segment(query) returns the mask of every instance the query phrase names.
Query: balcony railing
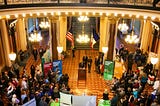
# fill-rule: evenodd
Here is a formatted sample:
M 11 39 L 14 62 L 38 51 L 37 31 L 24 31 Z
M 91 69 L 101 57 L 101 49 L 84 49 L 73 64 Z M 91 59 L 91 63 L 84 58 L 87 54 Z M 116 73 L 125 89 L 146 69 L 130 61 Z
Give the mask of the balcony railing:
M 145 6 L 152 7 L 153 5 L 153 0 L 0 0 L 0 5 L 7 5 L 22 4 L 41 4 L 48 3 L 55 4 L 74 3 L 79 3 L 94 4 L 106 4 L 110 5 L 108 4 L 124 5 L 140 6 Z M 160 1 L 156 6 L 156 7 L 160 7 Z

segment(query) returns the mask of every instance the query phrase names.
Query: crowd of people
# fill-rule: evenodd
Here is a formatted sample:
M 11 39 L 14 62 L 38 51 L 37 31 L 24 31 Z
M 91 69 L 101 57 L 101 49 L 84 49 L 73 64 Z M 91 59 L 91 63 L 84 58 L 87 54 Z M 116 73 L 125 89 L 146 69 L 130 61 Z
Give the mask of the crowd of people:
M 118 79 L 114 77 L 112 81 L 111 91 L 113 92 L 113 98 L 110 99 L 110 105 L 113 106 L 159 106 L 160 104 L 160 80 L 158 76 L 157 75 L 158 73 L 153 69 L 153 65 L 151 62 L 147 63 L 147 58 L 148 58 L 146 53 L 143 53 L 143 50 L 138 49 L 134 52 L 136 53 L 130 53 L 127 48 L 125 48 L 122 44 L 117 55 L 119 55 L 120 60 L 121 60 L 128 66 L 120 79 Z M 109 96 L 108 98 L 109 93 L 106 93 L 106 90 L 103 94 L 103 99 L 105 100 L 109 100 Z M 146 88 L 146 85 L 153 89 L 151 91 L 147 90 L 143 90 Z M 137 69 L 135 70 L 133 70 L 132 65 L 135 64 L 136 64 Z M 141 69 L 137 68 L 139 67 L 144 67 Z
M 104 100 L 108 100 L 110 99 L 111 106 L 158 106 L 160 103 L 160 80 L 156 75 L 154 72 L 153 68 L 153 64 L 149 63 L 147 63 L 147 56 L 142 50 L 138 49 L 137 49 L 135 53 L 130 53 L 126 47 L 125 50 L 123 46 L 122 45 L 118 52 L 119 56 L 123 61 L 128 63 L 128 65 L 127 69 L 123 74 L 122 78 L 118 79 L 117 78 L 113 78 L 112 83 L 111 90 L 113 93 L 113 98 L 109 99 L 109 93 L 106 91 L 104 92 L 103 97 Z M 5 71 L 0 77 L 0 106 L 4 106 L 3 102 L 1 98 L 4 95 L 6 95 L 8 100 L 9 101 L 8 106 L 13 106 L 25 104 L 25 103 L 34 98 L 35 98 L 37 106 L 47 106 L 52 103 L 58 100 L 56 99 L 61 97 L 60 96 L 60 92 L 68 93 L 68 94 L 72 93 L 68 84 L 69 77 L 68 74 L 63 74 L 59 79 L 59 71 L 58 69 L 54 71 L 54 70 L 50 69 L 45 77 L 44 76 L 42 72 L 37 66 L 31 65 L 30 70 L 30 74 L 26 73 L 26 69 L 24 67 L 22 75 L 16 73 L 17 70 L 10 70 L 15 72 Z M 92 60 L 91 56 L 83 56 L 82 60 L 83 61 L 79 63 L 79 68 L 86 69 L 90 74 L 92 65 Z M 95 57 L 95 71 L 99 74 L 103 73 L 102 69 L 103 61 L 103 53 L 100 53 L 99 56 Z M 133 63 L 137 63 L 137 67 L 140 66 L 144 66 L 143 70 L 139 70 L 139 69 L 133 71 L 131 65 L 132 67 Z M 148 84 L 153 87 L 153 88 L 152 92 L 151 92 L 144 90 L 146 86 L 147 83 Z M 35 62 L 37 58 L 38 57 L 35 58 Z M 17 74 L 12 74 L 15 73 Z
M 68 74 L 64 74 L 58 79 L 59 76 L 58 71 L 49 70 L 48 75 L 47 77 L 43 77 L 43 73 L 39 70 L 35 70 L 34 65 L 32 65 L 30 70 L 31 70 L 30 74 L 22 74 L 22 78 L 18 79 L 17 78 L 16 76 L 9 77 L 8 74 L 8 72 L 5 72 L 3 76 L 0 77 L 0 90 L 2 95 L 0 96 L 6 95 L 8 100 L 9 101 L 8 106 L 16 106 L 24 104 L 30 100 L 34 98 L 36 99 L 36 105 L 39 106 L 46 106 L 58 98 L 60 98 L 60 96 L 59 92 L 70 93 L 70 89 L 68 85 L 68 82 L 69 78 Z M 34 73 L 33 72 L 34 69 Z M 2 104 L 1 106 L 3 106 Z
M 44 77 L 44 73 L 41 71 L 39 66 L 35 66 L 33 63 L 30 68 L 30 72 L 28 73 L 25 66 L 23 69 L 23 71 L 20 75 L 20 73 L 17 74 L 17 70 L 19 72 L 18 68 L 14 68 L 14 66 L 11 70 L 2 72 L 2 74 L 0 74 L 0 106 L 4 106 L 4 102 L 1 98 L 2 96 L 7 97 L 6 100 L 7 102 L 8 100 L 8 106 L 17 106 L 22 105 L 34 98 L 35 98 L 37 106 L 48 106 L 48 104 L 51 104 L 58 100 L 57 98 L 60 98 L 60 92 L 67 93 L 71 93 L 70 91 L 70 87 L 68 86 L 68 82 L 69 78 L 68 74 L 65 74 L 59 75 L 59 71 L 58 69 L 56 70 L 50 69 L 47 74 L 48 75 Z M 37 61 L 38 56 L 42 57 L 45 51 L 40 48 L 38 50 L 34 48 L 33 52 L 34 60 Z

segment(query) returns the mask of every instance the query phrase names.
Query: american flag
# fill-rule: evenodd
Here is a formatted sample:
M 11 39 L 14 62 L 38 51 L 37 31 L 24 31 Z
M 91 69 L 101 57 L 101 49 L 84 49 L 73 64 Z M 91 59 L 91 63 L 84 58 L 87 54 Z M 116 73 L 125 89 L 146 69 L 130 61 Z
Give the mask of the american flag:
M 70 31 L 66 34 L 66 38 L 72 43 L 72 46 L 74 46 L 74 39 L 73 35 Z

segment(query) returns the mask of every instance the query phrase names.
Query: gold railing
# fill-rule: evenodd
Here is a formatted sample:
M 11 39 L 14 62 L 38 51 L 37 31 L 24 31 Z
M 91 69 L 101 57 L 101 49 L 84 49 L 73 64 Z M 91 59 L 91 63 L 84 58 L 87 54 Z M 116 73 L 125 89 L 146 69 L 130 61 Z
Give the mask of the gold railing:
M 51 3 L 81 3 L 96 4 L 110 4 L 123 5 L 127 5 L 142 6 L 151 6 L 149 7 L 153 6 L 153 0 L 0 0 L 0 5 L 4 5 L 4 4 L 8 5 L 17 4 L 36 4 Z M 160 7 L 160 1 L 157 5 L 157 7 Z

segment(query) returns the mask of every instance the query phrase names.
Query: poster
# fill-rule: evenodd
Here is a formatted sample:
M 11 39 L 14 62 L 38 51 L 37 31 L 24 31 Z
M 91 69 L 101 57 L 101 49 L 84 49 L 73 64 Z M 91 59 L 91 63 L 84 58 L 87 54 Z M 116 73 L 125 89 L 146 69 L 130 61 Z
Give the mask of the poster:
M 59 73 L 57 74 L 62 75 L 62 60 L 56 60 L 54 61 L 53 62 L 53 71 L 59 70 Z M 58 69 L 57 70 L 57 68 L 58 68 Z
M 104 70 L 104 79 L 107 80 L 112 80 L 112 79 L 114 72 L 114 61 L 108 61 L 106 60 L 104 64 L 105 65 Z
M 52 69 L 52 63 L 44 63 L 44 76 L 46 77 L 48 73 L 48 71 Z

